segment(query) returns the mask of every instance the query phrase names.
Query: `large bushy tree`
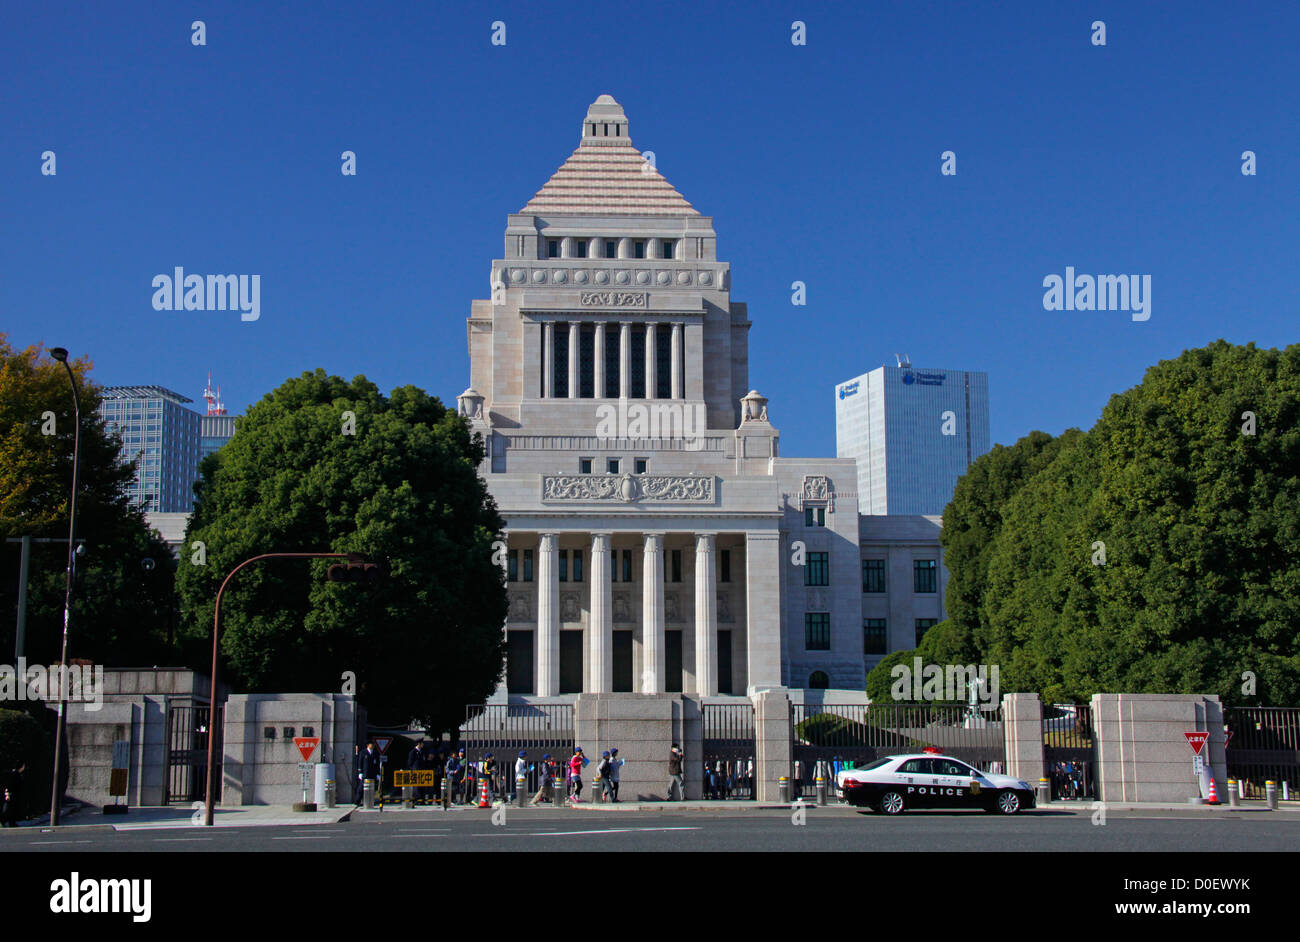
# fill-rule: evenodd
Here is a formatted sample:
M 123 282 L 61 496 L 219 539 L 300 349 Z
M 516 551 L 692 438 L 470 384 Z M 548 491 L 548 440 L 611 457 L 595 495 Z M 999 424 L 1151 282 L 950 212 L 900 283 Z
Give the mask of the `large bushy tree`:
M 148 528 L 142 511 L 129 502 L 128 489 L 134 472 L 132 462 L 119 460 L 120 437 L 108 430 L 98 413 L 100 390 L 89 377 L 91 362 L 84 358 L 69 364 L 77 378 L 81 416 L 80 473 L 77 507 L 77 538 L 85 540 L 86 554 L 79 558 L 73 598 L 69 656 L 112 666 L 151 666 L 174 658 L 167 636 L 174 617 L 173 559 L 166 543 Z M 71 385 L 64 367 L 46 355 L 39 345 L 16 351 L 0 333 L 0 537 L 33 536 L 67 540 L 75 424 Z M 25 652 L 30 663 L 57 662 L 61 648 L 65 580 L 66 542 L 32 544 Z M 19 544 L 3 543 L 0 572 L 0 651 L 6 660 L 14 647 Z
M 269 552 L 357 552 L 386 563 L 387 573 L 377 584 L 330 583 L 326 578 L 327 562 L 263 561 L 238 573 L 223 597 L 221 647 L 237 687 L 252 691 L 313 692 L 340 690 L 345 671 L 355 674 L 356 693 L 376 724 L 397 725 L 414 718 L 442 730 L 463 719 L 465 704 L 489 696 L 501 675 L 503 652 L 502 628 L 507 608 L 503 572 L 492 556 L 504 524 L 477 470 L 484 448 L 461 417 L 415 386 L 399 387 L 386 398 L 364 376 L 348 381 L 317 370 L 287 381 L 248 410 L 231 441 L 204 462 L 178 581 L 187 634 L 196 639 L 210 637 L 215 595 L 225 574 L 246 558 Z

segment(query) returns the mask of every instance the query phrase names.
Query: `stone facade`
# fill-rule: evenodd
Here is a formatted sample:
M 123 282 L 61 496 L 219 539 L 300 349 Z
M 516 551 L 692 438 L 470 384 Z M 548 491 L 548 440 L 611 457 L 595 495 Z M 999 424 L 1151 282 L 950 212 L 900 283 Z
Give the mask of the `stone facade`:
M 853 459 L 783 459 L 766 398 L 749 388 L 747 306 L 730 298 L 730 266 L 718 258 L 714 224 L 681 196 L 631 143 L 627 117 L 611 96 L 600 96 L 584 118 L 579 147 L 525 207 L 508 218 L 503 256 L 490 264 L 489 299 L 473 301 L 467 327 L 471 385 L 458 399 L 458 409 L 488 446 L 482 470 L 508 528 L 507 676 L 496 698 L 545 699 L 587 693 L 743 695 L 776 688 L 831 687 L 862 691 L 866 670 L 890 649 L 913 646 L 916 618 L 942 619 L 942 570 L 936 518 L 860 518 Z M 885 605 L 888 641 L 864 654 L 864 606 Z M 863 548 L 889 560 L 886 592 L 863 593 Z M 913 557 L 930 559 L 939 569 L 934 590 L 913 598 Z

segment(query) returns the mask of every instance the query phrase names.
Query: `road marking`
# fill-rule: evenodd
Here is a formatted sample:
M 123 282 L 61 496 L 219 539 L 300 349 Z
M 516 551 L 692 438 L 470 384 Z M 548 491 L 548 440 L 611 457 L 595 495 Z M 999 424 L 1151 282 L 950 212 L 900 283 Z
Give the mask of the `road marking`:
M 197 837 L 193 838 L 155 838 L 153 842 L 182 842 L 205 841 L 210 841 L 213 839 L 209 837 Z
M 273 837 L 272 840 L 302 840 L 325 839 L 331 839 L 330 835 L 318 835 L 314 836 L 289 836 Z
M 639 827 L 561 831 L 535 832 L 500 832 L 498 836 L 563 836 L 593 834 L 604 834 L 638 832 L 653 832 L 698 830 L 703 828 L 696 826 L 682 827 Z
M 82 844 L 93 843 L 93 840 L 73 840 L 57 841 L 37 841 L 27 842 L 31 845 L 43 845 L 66 844 Z

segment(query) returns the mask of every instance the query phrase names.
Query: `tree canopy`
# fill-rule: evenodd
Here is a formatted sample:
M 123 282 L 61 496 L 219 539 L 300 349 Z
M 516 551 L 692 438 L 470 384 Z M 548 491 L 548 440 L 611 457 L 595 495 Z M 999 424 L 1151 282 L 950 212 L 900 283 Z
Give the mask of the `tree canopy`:
M 86 554 L 78 559 L 70 633 L 70 656 L 113 666 L 148 666 L 172 659 L 167 637 L 174 613 L 173 557 L 165 542 L 148 528 L 142 511 L 131 504 L 127 492 L 134 472 L 132 463 L 119 460 L 120 438 L 108 430 L 99 414 L 100 390 L 90 378 L 91 362 L 84 358 L 68 363 L 77 379 L 82 426 L 76 537 L 85 540 Z M 32 536 L 67 541 L 75 427 L 72 388 L 63 365 L 48 357 L 39 344 L 17 351 L 0 335 L 0 537 Z M 25 654 L 31 663 L 53 663 L 60 655 L 65 582 L 66 542 L 32 544 Z M 19 545 L 3 543 L 4 574 L 0 581 L 0 642 L 7 657 L 14 645 Z
M 1038 432 L 979 458 L 958 484 L 944 516 L 942 542 L 949 571 L 948 620 L 929 630 L 966 660 L 999 665 L 1002 690 L 1036 690 L 1048 701 L 1080 700 L 1096 692 L 1216 693 L 1229 702 L 1292 705 L 1300 701 L 1300 369 L 1300 344 L 1278 351 L 1218 342 L 1151 366 L 1141 384 L 1112 398 L 1088 433 L 1071 430 L 1055 439 Z
M 319 692 L 342 689 L 344 672 L 353 672 L 357 697 L 369 710 L 372 724 L 400 725 L 413 718 L 441 730 L 463 720 L 464 705 L 490 695 L 501 675 L 507 605 L 502 568 L 493 563 L 493 545 L 505 525 L 476 469 L 485 452 L 462 418 L 420 389 L 404 385 L 385 397 L 361 375 L 348 382 L 319 370 L 286 381 L 239 418 L 234 438 L 203 463 L 178 581 L 186 633 L 210 639 L 216 590 L 229 571 L 245 559 L 268 552 L 355 552 L 385 564 L 387 572 L 377 584 L 333 583 L 325 579 L 329 561 L 270 560 L 255 564 L 238 573 L 223 597 L 221 649 L 237 687 L 252 691 Z

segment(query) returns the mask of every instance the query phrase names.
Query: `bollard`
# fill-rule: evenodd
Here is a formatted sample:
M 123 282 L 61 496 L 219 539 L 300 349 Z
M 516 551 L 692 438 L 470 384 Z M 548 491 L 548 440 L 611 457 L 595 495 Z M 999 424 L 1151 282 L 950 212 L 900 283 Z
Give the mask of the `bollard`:
M 778 783 L 779 789 L 779 800 L 781 804 L 791 803 L 790 781 L 787 776 L 781 776 Z
M 404 807 L 411 809 L 415 807 L 415 788 L 412 786 L 403 786 L 402 790 L 403 794 L 403 801 Z
M 1229 806 L 1233 808 L 1239 807 L 1239 798 L 1237 781 L 1233 779 L 1227 779 L 1227 793 Z
M 363 809 L 368 810 L 373 810 L 375 806 L 374 785 L 374 780 L 371 778 L 365 778 L 363 786 Z
M 327 779 L 325 783 L 325 808 L 334 808 L 336 804 L 336 787 L 334 779 Z
M 526 807 L 528 802 L 527 785 L 527 777 L 523 774 L 518 774 L 515 779 L 516 805 L 521 808 Z
M 1266 792 L 1266 802 L 1269 810 L 1277 810 L 1278 806 L 1278 798 L 1276 782 L 1268 779 L 1265 784 Z
M 557 808 L 565 807 L 567 803 L 566 785 L 566 781 L 558 771 L 554 778 L 553 787 L 553 806 Z
M 1036 803 L 1039 807 L 1046 805 L 1050 802 L 1050 781 L 1046 778 L 1039 778 L 1036 790 Z

